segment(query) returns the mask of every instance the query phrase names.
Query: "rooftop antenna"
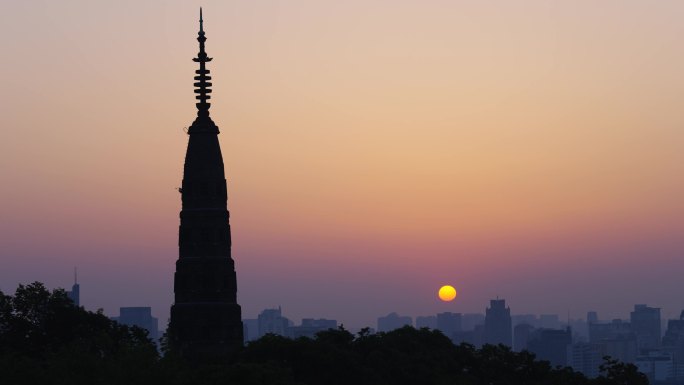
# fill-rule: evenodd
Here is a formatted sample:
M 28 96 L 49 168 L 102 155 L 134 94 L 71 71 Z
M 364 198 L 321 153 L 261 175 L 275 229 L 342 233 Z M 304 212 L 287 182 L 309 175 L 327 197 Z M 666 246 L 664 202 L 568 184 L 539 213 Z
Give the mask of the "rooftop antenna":
M 77 267 L 74 267 L 74 284 L 76 285 L 78 284 L 77 279 Z

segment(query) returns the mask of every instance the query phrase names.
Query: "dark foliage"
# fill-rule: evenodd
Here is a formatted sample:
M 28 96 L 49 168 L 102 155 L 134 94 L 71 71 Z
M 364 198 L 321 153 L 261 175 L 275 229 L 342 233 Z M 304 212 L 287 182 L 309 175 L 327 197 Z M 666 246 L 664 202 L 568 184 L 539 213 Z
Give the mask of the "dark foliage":
M 338 385 L 354 384 L 363 385 L 432 385 L 463 384 L 540 385 L 544 384 L 569 385 L 648 384 L 646 377 L 637 371 L 634 365 L 608 360 L 602 367 L 603 375 L 595 379 L 589 379 L 570 368 L 553 368 L 548 362 L 535 360 L 534 355 L 528 352 L 515 353 L 505 346 L 485 345 L 481 350 L 467 344 L 455 345 L 439 331 L 405 327 L 386 333 L 370 334 L 367 328 L 355 336 L 342 328 L 318 333 L 315 339 L 303 338 L 291 339 L 275 335 L 268 335 L 247 345 L 236 362 L 230 365 L 215 365 L 200 367 L 173 365 L 178 370 L 175 384 L 191 383 L 198 384 L 221 384 Z M 161 362 L 170 358 L 169 354 Z
M 648 385 L 649 382 L 645 374 L 638 372 L 636 365 L 622 363 L 609 357 L 604 357 L 604 362 L 600 367 L 602 375 L 596 382 L 597 385 L 611 384 L 622 385 Z
M 439 331 L 407 327 L 386 333 L 370 334 L 367 328 L 355 336 L 342 328 L 319 333 L 315 339 L 304 338 L 290 339 L 274 335 L 268 335 L 247 345 L 234 362 L 205 364 L 189 363 L 169 352 L 162 358 L 158 354 L 155 346 L 142 329 L 120 325 L 110 320 L 100 312 L 92 313 L 73 305 L 63 290 L 47 291 L 40 283 L 19 286 L 14 296 L 0 294 L 0 383 L 4 385 L 27 384 L 151 384 L 178 385 L 184 384 L 295 385 L 373 385 L 522 384 L 635 385 L 648 384 L 646 377 L 637 371 L 635 366 L 608 359 L 602 367 L 602 377 L 590 380 L 568 368 L 552 368 L 546 361 L 538 361 L 528 352 L 517 353 L 504 346 L 485 345 L 481 350 L 467 344 L 455 345 Z
M 588 384 L 592 383 L 582 375 L 569 369 L 554 369 L 546 362 L 534 360 L 534 356 L 529 353 L 514 353 L 508 347 L 488 345 L 479 350 L 468 344 L 455 345 L 439 331 L 406 327 L 386 333 L 371 334 L 366 330 L 355 337 L 344 329 L 327 331 L 318 334 L 315 340 L 304 338 L 294 340 L 271 335 L 249 344 L 242 353 L 241 363 L 264 363 L 287 370 L 290 375 L 288 384 L 358 384 L 362 385 L 389 384 L 436 384 Z
M 94 313 L 75 306 L 61 289 L 50 292 L 40 283 L 20 285 L 13 296 L 0 293 L 0 384 L 107 384 L 136 382 L 152 374 L 149 369 L 155 365 L 159 358 L 156 348 L 143 329 L 121 325 L 111 320 L 100 312 Z

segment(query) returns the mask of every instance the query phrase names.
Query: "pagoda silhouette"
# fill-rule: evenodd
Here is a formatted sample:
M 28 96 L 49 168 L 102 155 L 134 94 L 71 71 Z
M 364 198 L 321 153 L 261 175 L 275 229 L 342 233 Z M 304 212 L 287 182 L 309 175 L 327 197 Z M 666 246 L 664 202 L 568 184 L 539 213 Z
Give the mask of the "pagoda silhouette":
M 197 116 L 188 130 L 189 139 L 185 158 L 183 179 L 181 188 L 182 204 L 179 233 L 179 256 L 174 277 L 174 288 L 175 300 L 172 306 L 168 335 L 168 343 L 170 348 L 189 360 L 219 359 L 233 356 L 243 345 L 243 327 L 241 319 L 241 309 L 236 299 L 237 289 L 236 274 L 231 253 L 231 236 L 227 203 L 227 190 L 222 155 L 218 139 L 219 129 L 209 116 L 211 85 L 211 76 L 206 64 L 212 60 L 205 51 L 205 33 L 203 27 L 202 12 L 200 8 L 200 24 L 198 36 L 199 52 L 194 61 L 199 64 L 194 83 L 196 98 Z

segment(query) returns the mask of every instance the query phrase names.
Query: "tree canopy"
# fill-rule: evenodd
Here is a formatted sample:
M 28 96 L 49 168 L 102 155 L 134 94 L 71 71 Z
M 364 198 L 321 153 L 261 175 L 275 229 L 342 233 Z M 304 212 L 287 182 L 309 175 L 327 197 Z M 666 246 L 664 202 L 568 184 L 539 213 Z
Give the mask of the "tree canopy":
M 529 352 L 514 352 L 502 345 L 486 345 L 480 349 L 467 344 L 455 345 L 439 331 L 406 327 L 385 333 L 370 333 L 367 328 L 355 335 L 341 327 L 318 333 L 315 338 L 291 339 L 271 334 L 247 344 L 234 362 L 206 363 L 187 362 L 166 349 L 164 357 L 158 354 L 156 345 L 148 338 L 145 330 L 118 324 L 105 316 L 102 311 L 90 312 L 74 305 L 60 288 L 51 292 L 38 282 L 24 286 L 20 285 L 13 296 L 0 293 L 0 383 L 9 385 L 30 384 L 158 384 L 317 385 L 377 385 L 518 384 L 597 385 L 626 384 L 635 385 L 648 384 L 646 377 L 637 371 L 634 365 L 606 360 L 600 378 L 590 379 L 569 368 L 553 368 L 547 361 L 539 361 Z
M 0 292 L 0 384 L 79 384 L 135 382 L 137 376 L 145 376 L 148 371 L 159 359 L 156 347 L 143 329 L 121 325 L 111 320 L 99 311 L 95 313 L 76 307 L 61 288 L 50 292 L 40 283 L 36 282 L 25 286 L 20 284 L 13 297 Z

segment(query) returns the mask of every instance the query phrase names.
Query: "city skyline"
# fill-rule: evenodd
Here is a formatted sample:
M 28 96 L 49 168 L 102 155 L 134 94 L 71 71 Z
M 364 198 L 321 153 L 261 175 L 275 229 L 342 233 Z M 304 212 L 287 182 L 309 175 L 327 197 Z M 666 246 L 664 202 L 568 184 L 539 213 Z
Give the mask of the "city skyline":
M 662 319 L 676 319 L 683 308 L 684 240 L 683 118 L 677 109 L 684 99 L 684 56 L 676 43 L 684 28 L 678 21 L 684 5 L 674 2 L 644 5 L 637 2 L 550 4 L 534 1 L 492 6 L 476 3 L 309 2 L 294 4 L 202 3 L 211 16 L 214 92 L 212 115 L 220 122 L 226 169 L 240 303 L 244 318 L 254 318 L 262 309 L 282 305 L 297 319 L 315 317 L 334 319 L 354 327 L 369 326 L 377 316 L 394 311 L 415 316 L 445 312 L 480 313 L 491 298 L 502 296 L 515 314 L 533 313 L 572 314 L 576 319 L 595 309 L 608 320 L 640 303 L 663 308 Z M 104 308 L 109 316 L 124 306 L 150 306 L 164 329 L 172 299 L 172 275 L 177 253 L 179 194 L 188 116 L 193 116 L 192 73 L 197 4 L 151 2 L 98 5 L 76 2 L 0 5 L 0 42 L 6 58 L 0 65 L 3 139 L 0 144 L 3 183 L 0 216 L 0 290 L 12 292 L 18 283 L 41 281 L 52 287 L 68 287 L 73 267 L 79 267 L 80 301 L 88 309 Z M 440 303 L 436 291 L 448 283 L 460 293 L 453 303 Z

